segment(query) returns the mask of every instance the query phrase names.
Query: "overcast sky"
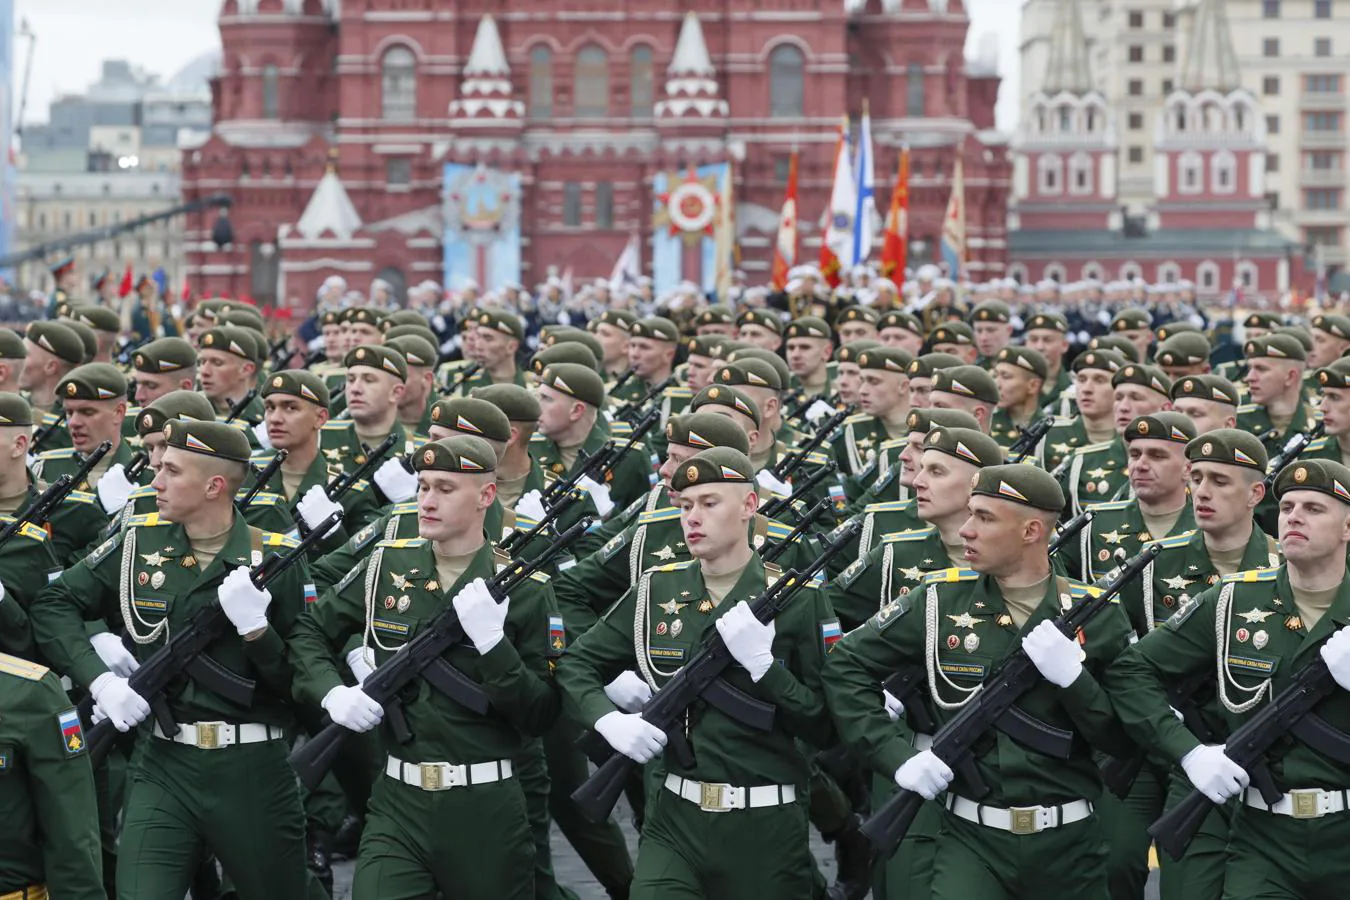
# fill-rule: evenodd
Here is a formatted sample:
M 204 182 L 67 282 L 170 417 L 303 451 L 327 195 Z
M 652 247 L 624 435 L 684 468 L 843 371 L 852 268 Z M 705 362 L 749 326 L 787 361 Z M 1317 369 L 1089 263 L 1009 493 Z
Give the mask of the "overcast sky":
M 191 61 L 218 46 L 219 36 L 214 22 L 222 0 L 118 0 L 109 4 L 92 0 L 13 0 L 16 20 L 27 19 L 37 37 L 25 122 L 46 121 L 49 102 L 62 94 L 81 92 L 98 77 L 103 59 L 124 58 L 166 80 Z M 982 36 L 993 32 L 999 36 L 1000 68 L 1004 75 L 999 104 L 999 127 L 1010 130 L 1016 123 L 1018 84 L 1017 52 L 1020 0 L 965 0 L 973 20 L 967 52 L 973 53 Z M 18 40 L 15 47 L 14 104 L 17 110 L 24 69 L 29 57 L 28 41 Z

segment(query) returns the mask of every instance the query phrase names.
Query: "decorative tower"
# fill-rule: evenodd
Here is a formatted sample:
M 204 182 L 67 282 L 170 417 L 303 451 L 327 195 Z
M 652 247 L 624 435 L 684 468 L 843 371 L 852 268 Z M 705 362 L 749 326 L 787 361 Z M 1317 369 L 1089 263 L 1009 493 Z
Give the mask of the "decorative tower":
M 454 129 L 476 131 L 505 129 L 518 132 L 525 112 L 524 104 L 513 95 L 511 71 L 496 22 L 492 14 L 485 14 L 479 22 L 469 58 L 462 72 L 462 81 L 458 98 L 448 105 Z
M 668 154 L 692 153 L 696 157 L 720 153 L 730 105 L 721 96 L 717 76 L 698 16 L 692 9 L 686 14 L 667 73 L 664 98 L 655 104 L 655 114 L 658 126 L 663 133 L 663 149 Z

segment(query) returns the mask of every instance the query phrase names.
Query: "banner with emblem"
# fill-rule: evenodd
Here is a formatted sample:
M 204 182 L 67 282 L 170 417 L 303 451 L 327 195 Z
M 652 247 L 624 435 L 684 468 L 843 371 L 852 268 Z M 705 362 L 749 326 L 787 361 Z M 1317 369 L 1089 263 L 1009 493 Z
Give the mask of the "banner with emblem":
M 443 172 L 442 210 L 445 226 L 443 283 L 448 287 L 461 289 L 470 278 L 487 290 L 499 289 L 522 280 L 521 199 L 520 175 L 476 165 L 445 164 Z
M 658 172 L 653 178 L 652 274 L 654 291 L 658 294 L 673 290 L 683 281 L 693 282 L 705 293 L 716 290 L 718 271 L 718 252 L 717 231 L 719 223 L 725 221 L 719 209 L 724 198 L 729 197 L 730 166 L 727 162 L 688 168 L 681 172 Z

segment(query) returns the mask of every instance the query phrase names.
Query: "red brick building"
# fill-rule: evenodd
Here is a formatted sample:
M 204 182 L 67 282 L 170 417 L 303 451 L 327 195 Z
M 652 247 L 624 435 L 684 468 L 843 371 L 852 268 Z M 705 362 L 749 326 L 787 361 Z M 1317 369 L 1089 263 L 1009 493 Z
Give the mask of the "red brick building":
M 188 222 L 188 278 L 193 291 L 311 302 L 322 279 L 335 272 L 363 291 L 376 276 L 401 285 L 441 279 L 445 164 L 481 164 L 519 176 L 522 279 L 529 286 L 569 267 L 577 277 L 607 276 L 632 232 L 652 233 L 654 175 L 733 159 L 742 267 L 753 281 L 767 281 L 790 151 L 799 147 L 804 259 L 815 259 L 820 237 L 816 222 L 827 204 L 837 124 L 844 113 L 857 118 L 867 97 L 875 136 L 878 204 L 885 213 L 901 144 L 912 147 L 911 222 L 913 260 L 932 259 L 958 154 L 964 159 L 968 210 L 969 276 L 980 279 L 1004 275 L 1011 168 L 1007 141 L 993 130 L 999 77 L 966 63 L 963 50 L 970 21 L 958 0 L 815 0 L 462 0 L 344 0 L 335 14 L 333 0 L 224 0 L 219 22 L 224 59 L 213 89 L 215 124 L 209 140 L 184 152 L 184 198 L 222 192 L 232 195 L 235 244 L 219 252 L 209 241 L 211 215 Z M 697 15 L 695 44 L 676 53 L 688 13 Z

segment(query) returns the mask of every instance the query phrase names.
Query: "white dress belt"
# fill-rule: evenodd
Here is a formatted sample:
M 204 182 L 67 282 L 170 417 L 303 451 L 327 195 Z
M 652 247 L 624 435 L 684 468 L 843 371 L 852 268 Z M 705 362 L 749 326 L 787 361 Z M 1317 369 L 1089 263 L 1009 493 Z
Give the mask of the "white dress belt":
M 220 721 L 213 722 L 179 723 L 177 735 L 168 736 L 157 721 L 154 726 L 153 735 L 160 739 L 188 745 L 207 750 L 221 749 L 236 745 L 251 744 L 283 739 L 286 731 L 282 727 L 255 723 L 232 724 Z
M 720 783 L 705 783 L 668 774 L 665 780 L 665 789 L 709 812 L 724 812 L 733 810 L 770 807 L 796 802 L 795 785 L 772 785 L 741 787 Z
M 447 762 L 431 762 L 409 763 L 390 756 L 387 760 L 385 773 L 389 777 L 426 791 L 443 791 L 455 788 L 496 782 L 514 777 L 512 760 L 502 760 L 471 764 L 451 764 Z
M 979 804 L 972 800 L 953 794 L 948 794 L 945 802 L 946 808 L 959 818 L 988 827 L 1016 834 L 1032 834 L 1084 820 L 1092 814 L 1093 806 L 1089 801 L 1081 799 L 1058 805 L 1021 807 L 1007 809 Z
M 1249 807 L 1279 815 L 1295 818 L 1319 818 L 1326 815 L 1345 811 L 1347 807 L 1347 790 L 1299 789 L 1283 794 L 1280 800 L 1272 806 L 1266 804 L 1259 790 L 1250 786 L 1244 793 L 1244 803 Z

